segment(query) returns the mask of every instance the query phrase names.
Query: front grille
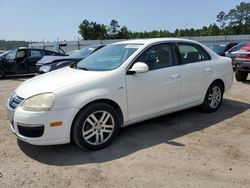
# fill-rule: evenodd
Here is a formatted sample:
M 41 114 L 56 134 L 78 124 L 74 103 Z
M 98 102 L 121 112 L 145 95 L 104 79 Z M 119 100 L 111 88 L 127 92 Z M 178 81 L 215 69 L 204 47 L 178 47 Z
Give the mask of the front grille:
M 27 137 L 33 138 L 40 137 L 43 135 L 44 131 L 44 126 L 30 127 L 23 126 L 19 124 L 17 124 L 18 130 L 20 135 Z
M 9 105 L 12 110 L 15 110 L 19 104 L 23 101 L 23 98 L 20 97 L 15 95 L 15 96 L 12 97 L 9 102 Z

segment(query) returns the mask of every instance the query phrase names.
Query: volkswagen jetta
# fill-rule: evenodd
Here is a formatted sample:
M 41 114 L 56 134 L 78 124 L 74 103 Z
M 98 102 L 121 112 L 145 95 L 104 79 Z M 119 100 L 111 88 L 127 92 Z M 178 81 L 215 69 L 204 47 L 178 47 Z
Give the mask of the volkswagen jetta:
M 72 140 L 81 147 L 95 150 L 107 146 L 116 136 L 120 127 L 126 126 L 134 123 L 195 106 L 199 106 L 205 112 L 215 112 L 221 105 L 224 92 L 232 86 L 233 80 L 233 72 L 231 64 L 231 59 L 219 56 L 203 45 L 194 41 L 169 38 L 171 39 L 152 39 L 124 41 L 106 46 L 82 60 L 75 66 L 63 68 L 28 80 L 21 84 L 10 96 L 7 103 L 8 112 L 12 130 L 19 139 L 35 145 L 47 145 L 68 143 Z

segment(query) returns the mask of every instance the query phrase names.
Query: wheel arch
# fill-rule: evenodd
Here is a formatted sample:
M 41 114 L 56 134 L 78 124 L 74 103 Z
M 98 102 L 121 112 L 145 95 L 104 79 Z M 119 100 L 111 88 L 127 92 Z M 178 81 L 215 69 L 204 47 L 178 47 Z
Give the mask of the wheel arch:
M 206 94 L 209 88 L 212 84 L 217 83 L 221 84 L 223 88 L 223 94 L 225 90 L 225 84 L 223 80 L 219 78 L 218 78 L 216 79 L 215 79 L 210 83 L 205 91 L 205 93 L 204 93 L 202 101 L 206 100 L 205 99 Z
M 221 84 L 223 88 L 222 87 L 223 90 L 223 94 L 225 90 L 225 84 L 223 80 L 221 79 L 216 79 L 209 85 L 208 89 L 212 84 L 217 83 Z
M 114 108 L 118 113 L 120 118 L 121 125 L 123 124 L 124 120 L 124 116 L 120 106 L 114 101 L 110 99 L 106 99 L 105 98 L 101 99 L 97 99 L 90 102 L 85 105 L 80 109 L 79 110 L 76 114 L 72 122 L 70 129 L 70 139 L 72 139 L 72 128 L 77 116 L 88 106 L 94 103 L 104 103 L 108 104 Z

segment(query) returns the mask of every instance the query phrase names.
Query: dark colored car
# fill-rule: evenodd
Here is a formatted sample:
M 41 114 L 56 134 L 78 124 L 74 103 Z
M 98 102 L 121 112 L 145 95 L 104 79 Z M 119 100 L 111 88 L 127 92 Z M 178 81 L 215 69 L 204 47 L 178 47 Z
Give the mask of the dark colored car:
M 235 77 L 237 81 L 246 81 L 247 78 L 249 73 L 250 73 L 250 59 L 244 59 L 236 58 L 235 67 Z
M 225 56 L 225 52 L 227 51 L 238 44 L 239 43 L 233 42 L 229 42 L 231 43 L 221 44 L 209 45 L 208 47 L 214 51 L 216 53 L 221 56 Z
M 0 76 L 4 77 L 7 76 L 13 75 L 28 74 L 36 73 L 37 72 L 36 68 L 36 64 L 43 56 L 48 55 L 53 55 L 62 56 L 62 55 L 56 52 L 51 51 L 47 50 L 39 49 L 24 47 L 25 48 L 20 48 L 14 49 L 5 54 L 0 57 Z
M 43 57 L 40 61 L 37 62 L 36 66 L 38 71 L 37 74 L 41 74 L 46 73 L 51 71 L 56 70 L 63 67 L 71 65 L 72 63 L 76 63 L 83 59 L 87 56 L 91 54 L 105 46 L 106 45 L 101 44 L 99 45 L 93 45 L 87 46 L 83 48 L 80 50 L 75 50 L 68 53 L 67 52 L 67 56 L 47 56 Z
M 237 81 L 244 81 L 247 79 L 248 75 L 250 72 L 250 42 L 242 42 L 244 43 L 240 43 L 227 51 L 225 54 L 226 54 L 226 57 L 230 57 L 232 60 L 233 67 L 235 71 L 235 77 Z

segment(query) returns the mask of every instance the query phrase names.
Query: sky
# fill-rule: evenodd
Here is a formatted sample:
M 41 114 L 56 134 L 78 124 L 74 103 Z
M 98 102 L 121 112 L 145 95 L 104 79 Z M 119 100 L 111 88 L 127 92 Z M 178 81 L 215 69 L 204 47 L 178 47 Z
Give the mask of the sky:
M 226 12 L 231 9 L 244 0 L 0 0 L 0 39 L 11 40 L 41 41 L 72 40 L 77 39 L 78 35 L 79 24 L 85 19 L 108 25 L 112 19 L 116 19 L 121 26 L 126 25 L 130 31 L 147 31 L 165 29 L 173 32 L 176 28 L 200 28 L 216 22 L 216 15 L 222 10 Z M 245 2 L 250 2 L 250 0 L 245 0 Z

